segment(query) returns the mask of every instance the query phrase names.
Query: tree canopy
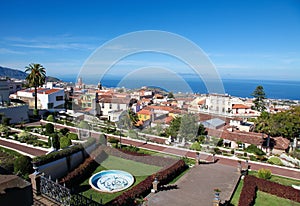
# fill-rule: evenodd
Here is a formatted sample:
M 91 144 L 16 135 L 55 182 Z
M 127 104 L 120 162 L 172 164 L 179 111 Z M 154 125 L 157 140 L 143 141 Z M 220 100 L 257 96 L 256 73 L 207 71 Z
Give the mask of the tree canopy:
M 272 136 L 281 136 L 292 139 L 292 138 L 297 137 L 300 135 L 300 106 L 296 106 L 298 107 L 293 107 L 292 109 L 274 114 L 271 114 L 266 112 L 262 112 L 255 122 L 255 131 L 258 132 L 262 132 L 268 134 Z
M 256 87 L 256 88 L 251 95 L 255 98 L 253 102 L 254 104 L 253 110 L 254 109 L 261 112 L 265 110 L 266 109 L 264 99 L 266 98 L 266 94 L 265 94 L 263 86 L 260 85 Z
M 205 129 L 202 124 L 198 125 L 198 123 L 197 116 L 189 114 L 187 114 L 180 117 L 176 117 L 171 121 L 170 125 L 166 130 L 166 135 L 169 136 L 175 137 L 180 136 L 180 138 L 184 138 L 187 140 L 194 140 L 197 136 L 205 134 Z

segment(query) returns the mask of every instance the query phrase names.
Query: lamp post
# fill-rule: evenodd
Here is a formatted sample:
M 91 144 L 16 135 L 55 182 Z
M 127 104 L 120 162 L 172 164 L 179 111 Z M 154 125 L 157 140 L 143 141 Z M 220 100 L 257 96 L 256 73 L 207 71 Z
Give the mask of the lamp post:
M 122 129 L 120 129 L 119 140 L 120 146 L 120 150 L 122 146 L 121 145 L 121 139 L 122 133 Z

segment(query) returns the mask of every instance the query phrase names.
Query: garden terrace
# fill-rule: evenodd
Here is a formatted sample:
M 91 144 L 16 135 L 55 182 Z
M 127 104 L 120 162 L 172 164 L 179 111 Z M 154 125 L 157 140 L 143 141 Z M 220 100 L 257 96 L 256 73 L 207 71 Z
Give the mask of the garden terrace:
M 73 188 L 76 193 L 80 193 L 89 198 L 92 194 L 93 200 L 104 203 L 107 205 L 133 205 L 135 198 L 147 195 L 152 188 L 152 183 L 156 176 L 160 182 L 164 184 L 169 182 L 183 172 L 186 168 L 184 161 L 175 159 L 156 156 L 139 156 L 127 154 L 113 148 L 103 146 L 99 146 L 90 156 L 85 162 L 62 179 L 60 183 L 66 183 L 67 187 Z M 99 192 L 92 189 L 89 184 L 89 178 L 94 174 L 107 169 L 114 169 L 127 171 L 135 176 L 135 182 L 133 186 L 124 191 L 110 194 Z

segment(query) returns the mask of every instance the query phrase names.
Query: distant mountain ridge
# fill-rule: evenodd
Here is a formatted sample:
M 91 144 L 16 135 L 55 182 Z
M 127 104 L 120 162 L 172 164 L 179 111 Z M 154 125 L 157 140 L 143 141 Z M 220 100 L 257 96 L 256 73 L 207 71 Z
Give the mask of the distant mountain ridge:
M 0 66 L 0 77 L 6 77 L 18 79 L 24 79 L 26 78 L 28 74 L 22 71 L 15 69 L 8 68 Z M 46 80 L 49 82 L 58 82 L 62 80 L 59 79 L 54 77 L 48 76 L 47 76 Z
M 27 75 L 25 72 L 15 69 L 12 69 L 0 66 L 0 76 L 3 77 L 7 77 L 19 79 L 25 79 Z

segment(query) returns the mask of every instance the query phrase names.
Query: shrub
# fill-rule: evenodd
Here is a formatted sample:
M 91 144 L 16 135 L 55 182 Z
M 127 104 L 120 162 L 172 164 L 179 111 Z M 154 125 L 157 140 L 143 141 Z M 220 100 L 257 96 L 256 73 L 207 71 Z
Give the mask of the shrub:
M 220 138 L 217 143 L 218 148 L 219 147 L 223 146 L 223 140 L 224 139 Z
M 27 131 L 23 131 L 19 133 L 18 136 L 18 140 L 21 142 L 25 142 L 30 139 L 30 133 L 26 132 Z
M 222 154 L 221 150 L 218 148 L 214 148 L 214 153 L 217 154 Z
M 67 128 L 62 128 L 61 130 L 60 128 L 60 133 L 65 136 L 70 130 Z
M 46 130 L 46 134 L 50 135 L 54 133 L 54 125 L 51 123 L 47 123 L 45 126 Z
M 265 152 L 264 152 L 255 145 L 253 144 L 252 144 L 246 148 L 245 151 L 249 153 L 253 153 L 260 156 L 265 155 Z
M 34 117 L 38 117 L 39 113 L 38 109 L 34 109 L 33 111 L 33 115 Z
M 230 153 L 231 153 L 233 156 L 235 152 L 234 149 L 233 150 L 232 148 Z
M 48 115 L 48 116 L 46 120 L 51 122 L 55 122 L 54 116 L 52 114 Z
M 64 136 L 62 137 L 60 137 L 60 148 L 65 148 L 71 145 L 72 145 L 72 143 L 70 139 L 68 137 Z
M 198 151 L 201 151 L 201 146 L 199 142 L 197 141 L 196 141 L 191 145 L 190 149 Z
M 266 179 L 270 179 L 272 175 L 270 170 L 268 169 L 267 169 L 262 168 L 258 170 L 258 174 L 259 178 Z
M 52 139 L 52 143 L 53 147 L 57 150 L 60 149 L 60 143 L 59 136 L 55 133 L 51 135 Z
M 276 157 L 271 157 L 266 161 L 269 163 L 273 165 L 273 164 L 276 165 L 282 166 L 283 164 L 280 158 Z
M 93 172 L 99 165 L 93 158 L 89 157 L 80 165 L 74 170 L 61 180 L 60 183 L 61 184 L 65 183 L 66 186 L 70 188 L 81 184 L 84 180 L 91 176 L 91 175 Z
M 99 139 L 99 143 L 102 145 L 107 145 L 107 138 L 105 134 L 100 134 Z
M 119 143 L 119 139 L 113 138 L 109 138 L 108 141 L 109 143 L 114 144 L 118 144 Z
M 15 174 L 16 174 L 20 175 L 26 179 L 28 179 L 28 175 L 33 172 L 32 162 L 31 164 L 32 159 L 28 156 L 19 156 L 14 163 L 14 170 Z
M 74 133 L 69 133 L 67 137 L 72 140 L 78 140 L 78 135 Z
M 84 148 L 88 147 L 93 144 L 95 144 L 95 140 L 94 138 L 90 138 L 86 143 L 74 146 L 71 147 L 60 151 L 53 152 L 49 154 L 36 157 L 33 160 L 34 164 L 38 166 L 49 163 L 50 162 L 63 158 L 80 151 L 84 150 Z

